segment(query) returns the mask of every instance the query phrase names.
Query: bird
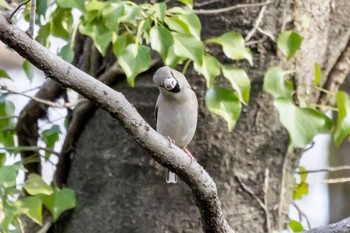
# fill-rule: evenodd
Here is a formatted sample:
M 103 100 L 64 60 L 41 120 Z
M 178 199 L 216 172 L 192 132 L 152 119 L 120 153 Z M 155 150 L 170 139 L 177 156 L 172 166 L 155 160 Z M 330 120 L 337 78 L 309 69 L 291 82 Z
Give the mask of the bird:
M 156 71 L 153 77 L 153 81 L 158 87 L 160 93 L 157 100 L 155 109 L 156 127 L 156 131 L 168 139 L 170 148 L 174 144 L 182 149 L 191 159 L 191 164 L 194 158 L 194 157 L 186 147 L 191 141 L 195 133 L 197 125 L 198 107 L 197 97 L 187 80 L 183 74 L 167 66 L 163 66 Z M 167 183 L 177 183 L 177 175 L 169 170 L 168 169 L 166 179 Z

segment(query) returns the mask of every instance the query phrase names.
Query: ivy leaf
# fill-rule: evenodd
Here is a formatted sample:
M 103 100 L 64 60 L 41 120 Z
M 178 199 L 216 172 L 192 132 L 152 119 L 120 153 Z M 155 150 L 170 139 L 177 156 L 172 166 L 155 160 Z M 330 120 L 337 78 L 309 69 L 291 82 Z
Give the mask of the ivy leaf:
M 222 66 L 222 69 L 224 77 L 229 80 L 233 88 L 237 93 L 240 101 L 245 104 L 248 104 L 250 95 L 250 81 L 248 76 L 244 70 L 243 69 L 228 65 L 224 66 Z
M 118 60 L 118 62 L 125 72 L 129 84 L 133 87 L 134 85 L 135 80 L 134 80 L 136 76 L 142 72 L 147 70 L 151 65 L 151 60 L 150 51 L 149 47 L 142 45 L 135 44 L 131 44 L 127 46 L 127 48 L 119 55 Z
M 113 33 L 107 26 L 105 26 L 103 21 L 101 17 L 100 18 L 96 18 L 94 19 L 90 22 L 86 24 L 81 24 L 79 28 L 80 32 L 85 35 L 91 37 L 96 47 L 103 56 L 105 55 L 107 48 L 111 42 Z
M 163 61 L 165 61 L 167 57 L 169 49 L 169 48 L 174 42 L 173 36 L 172 35 L 169 30 L 161 26 L 155 26 L 151 28 L 150 33 L 150 40 L 152 49 L 158 52 L 160 55 Z
M 120 3 L 112 3 L 114 4 L 110 4 L 110 6 L 102 10 L 102 14 L 104 23 L 109 29 L 113 31 L 118 32 L 119 17 L 123 14 L 124 10 L 124 4 Z
M 301 172 L 300 177 L 301 182 L 306 182 L 306 180 L 308 173 L 302 173 Z M 306 171 L 305 167 L 301 166 L 299 166 L 299 171 L 302 172 Z
M 41 18 L 39 17 L 42 16 L 46 17 L 45 16 L 47 11 L 48 5 L 48 0 L 38 0 L 37 2 L 37 6 L 36 10 L 38 17 L 39 15 L 38 19 L 39 19 Z M 39 21 L 39 25 L 40 24 L 40 20 Z
M 175 68 L 179 62 L 180 58 L 181 57 L 179 57 L 175 54 L 174 45 L 173 43 L 169 48 L 168 51 L 167 56 L 164 62 L 165 64 L 166 65 L 170 67 Z
M 47 195 L 51 195 L 53 192 L 52 188 L 43 180 L 41 176 L 37 175 L 38 174 L 31 173 L 26 181 L 23 186 L 24 189 L 31 195 L 43 194 Z
M 303 196 L 308 194 L 309 188 L 309 187 L 308 183 L 302 182 L 300 184 L 296 184 L 298 185 L 294 188 L 293 194 L 293 198 L 294 200 L 298 200 L 302 199 Z
M 48 48 L 49 46 L 50 48 L 50 43 L 49 36 L 51 32 L 51 23 L 49 22 L 43 26 L 41 26 L 38 32 L 38 34 L 36 38 L 35 38 L 39 43 Z
M 266 73 L 264 79 L 263 90 L 271 94 L 274 98 L 285 97 L 283 98 L 291 99 L 292 95 L 293 87 L 291 82 L 288 82 L 284 80 L 285 72 L 282 68 L 278 67 L 270 67 Z
M 134 39 L 131 35 L 127 33 L 123 33 L 122 35 L 118 36 L 117 37 L 117 38 L 113 44 L 113 52 L 116 57 L 118 57 L 128 45 L 134 41 Z
M 23 166 L 19 163 L 15 163 L 15 164 L 7 166 L 0 167 L 0 184 L 6 188 L 8 188 L 16 185 L 16 178 L 18 174 L 18 172 L 22 167 Z
M 156 17 L 162 22 L 164 22 L 167 6 L 166 5 L 164 2 L 163 2 L 159 3 L 157 3 L 153 5 L 153 8 L 155 12 Z
M 31 197 L 26 197 L 16 202 L 18 203 L 15 204 L 19 205 L 21 212 L 21 213 L 25 214 L 35 222 L 40 225 L 42 225 L 42 202 L 40 198 L 36 196 L 29 196 Z
M 134 24 L 135 27 L 136 25 L 136 23 L 135 19 L 139 16 L 141 15 L 142 8 L 138 5 L 134 5 L 124 4 L 124 14 L 119 18 L 120 22 L 126 22 Z M 134 21 L 135 23 L 133 23 Z
M 68 44 L 61 48 L 61 49 L 58 55 L 63 59 L 68 62 L 71 63 L 73 61 L 74 57 L 74 52 L 72 47 L 71 44 Z
M 196 71 L 203 75 L 205 77 L 207 85 L 208 88 L 212 88 L 214 85 L 214 78 L 220 75 L 220 67 L 221 65 L 219 61 L 214 57 L 210 55 L 204 55 L 202 65 L 198 65 L 197 63 L 194 63 L 194 67 Z
M 287 60 L 288 60 L 293 57 L 293 56 L 300 47 L 303 39 L 301 35 L 295 32 L 291 31 L 283 31 L 279 36 L 277 40 L 277 46 L 287 58 Z
M 64 188 L 61 190 L 55 190 L 50 196 L 46 195 L 42 195 L 42 200 L 44 204 L 50 212 L 52 214 L 54 221 L 57 221 L 60 215 L 65 211 L 69 209 L 75 208 L 76 204 L 76 196 L 74 190 L 68 188 Z
M 180 2 L 188 6 L 192 9 L 193 4 L 193 0 L 177 0 Z
M 53 125 L 51 128 L 43 131 L 42 134 L 43 139 L 47 147 L 53 149 L 55 145 L 59 138 L 59 134 L 61 133 L 60 128 L 58 125 Z M 45 159 L 48 160 L 51 154 L 50 152 L 46 151 L 45 154 Z
M 2 78 L 11 79 L 11 78 L 7 73 L 5 70 L 0 69 L 0 78 Z
M 72 28 L 73 22 L 73 18 L 72 13 L 70 9 L 57 8 L 52 14 L 50 19 L 51 27 L 51 31 L 52 35 L 66 40 L 68 39 Z
M 280 120 L 289 133 L 291 142 L 291 146 L 298 148 L 303 148 L 312 141 L 313 137 L 318 134 L 322 133 L 329 132 L 332 125 L 332 121 L 324 114 L 319 111 L 309 108 L 305 108 L 297 107 L 289 100 L 281 98 L 276 98 L 274 104 L 278 111 L 280 116 Z
M 179 33 L 180 34 L 196 37 L 195 38 L 200 41 L 201 25 L 200 21 L 197 15 L 193 13 L 189 13 L 189 12 L 183 10 L 179 11 L 175 10 L 178 8 L 173 9 L 171 9 L 177 13 L 177 15 L 176 16 L 170 17 L 166 17 L 165 20 L 166 23 L 170 29 Z
M 0 0 L 0 7 L 3 7 L 9 10 L 12 10 L 12 7 L 4 0 Z
M 86 0 L 73 0 L 75 1 L 69 0 L 56 0 L 57 3 L 59 7 L 63 8 L 67 8 L 71 9 L 72 8 L 76 8 L 82 11 L 84 10 L 84 5 Z
M 315 63 L 315 70 L 314 85 L 316 86 L 318 85 L 321 79 L 321 69 L 319 64 L 317 63 Z
M 198 40 L 192 36 L 176 34 L 173 34 L 174 40 L 174 51 L 177 56 L 191 59 L 192 60 L 200 65 L 202 65 L 204 53 L 204 48 L 202 42 Z
M 0 97 L 0 117 L 4 117 L 4 118 L 15 115 L 14 114 L 15 108 L 15 105 L 10 101 L 2 97 L 1 99 Z M 15 143 L 14 138 L 14 131 L 0 131 L 0 143 L 4 145 L 6 147 L 13 147 Z M 0 129 L 5 128 L 11 128 L 15 127 L 15 123 L 14 123 L 13 119 L 3 119 L 1 120 L 0 121 Z
M 227 57 L 235 60 L 246 59 L 251 64 L 249 65 L 253 65 L 253 61 L 252 56 L 250 49 L 245 47 L 243 37 L 238 33 L 232 32 L 228 32 L 218 37 L 207 40 L 207 43 L 216 43 L 221 45 L 225 54 Z
M 336 95 L 337 106 L 338 108 L 337 120 L 337 124 L 334 135 L 333 134 L 333 139 L 336 145 L 339 146 L 344 139 L 344 138 L 350 134 L 350 101 L 348 96 L 345 92 L 341 91 L 338 91 Z
M 228 131 L 232 131 L 240 115 L 241 109 L 241 104 L 238 99 L 234 92 L 225 88 L 217 87 L 207 90 L 205 98 L 206 106 L 211 112 L 215 114 L 220 116 L 225 119 L 228 125 Z
M 34 66 L 27 60 L 25 60 L 22 65 L 22 67 L 27 77 L 30 81 L 32 81 L 34 76 Z
M 289 226 L 292 230 L 294 232 L 302 232 L 304 229 L 300 222 L 294 220 L 290 220 L 289 225 Z

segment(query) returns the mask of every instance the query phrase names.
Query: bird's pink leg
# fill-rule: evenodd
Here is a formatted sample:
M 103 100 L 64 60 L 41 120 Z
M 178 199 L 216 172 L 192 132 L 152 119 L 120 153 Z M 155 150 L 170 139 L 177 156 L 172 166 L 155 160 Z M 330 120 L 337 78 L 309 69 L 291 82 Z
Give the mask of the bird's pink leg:
M 191 163 L 192 165 L 193 160 L 196 161 L 196 160 L 189 150 L 185 147 L 183 147 L 182 150 L 190 157 Z
M 169 147 L 172 148 L 172 144 L 175 144 L 175 140 L 173 140 L 169 135 L 167 138 L 169 142 Z

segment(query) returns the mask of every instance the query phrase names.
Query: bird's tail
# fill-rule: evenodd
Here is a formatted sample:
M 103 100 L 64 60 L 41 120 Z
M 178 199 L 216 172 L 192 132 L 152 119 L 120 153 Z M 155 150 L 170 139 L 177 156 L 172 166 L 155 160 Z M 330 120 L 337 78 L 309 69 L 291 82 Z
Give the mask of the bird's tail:
M 166 182 L 169 183 L 177 183 L 177 176 L 176 174 L 172 172 L 168 169 L 166 175 Z

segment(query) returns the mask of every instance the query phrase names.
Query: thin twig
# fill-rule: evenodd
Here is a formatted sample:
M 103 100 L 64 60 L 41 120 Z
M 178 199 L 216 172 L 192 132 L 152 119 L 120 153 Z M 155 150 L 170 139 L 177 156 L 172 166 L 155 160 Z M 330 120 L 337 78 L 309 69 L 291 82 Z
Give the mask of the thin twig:
M 270 214 L 268 207 L 268 199 L 269 181 L 269 168 L 266 168 L 265 171 L 264 188 L 264 203 L 265 209 L 264 209 L 266 217 L 266 221 L 267 229 L 268 233 L 271 233 L 272 231 L 271 227 Z
M 19 4 L 15 10 L 13 10 L 13 12 L 7 17 L 6 18 L 10 24 L 11 22 L 12 24 L 12 19 L 13 17 L 23 5 L 25 5 L 31 0 L 27 0 Z
M 272 3 L 273 1 L 272 2 L 271 0 L 264 3 L 245 4 L 239 4 L 229 7 L 225 8 L 213 9 L 207 9 L 209 10 L 203 9 L 193 10 L 194 13 L 199 14 L 217 14 L 234 10 L 242 8 L 253 7 L 258 7 L 267 5 Z
M 260 24 L 263 18 L 264 13 L 267 7 L 267 5 L 264 5 L 261 9 L 259 13 L 258 17 L 253 28 L 252 29 L 245 38 L 245 41 L 249 41 L 259 27 Z M 269 1 L 269 0 L 265 2 L 266 3 L 270 2 Z
M 34 34 L 34 30 L 36 11 L 36 0 L 31 0 L 31 9 L 30 14 L 29 27 L 26 32 L 32 39 Z
M 15 115 L 11 115 L 13 116 L 0 117 L 0 120 L 7 120 L 17 118 L 19 117 Z
M 45 223 L 42 228 L 38 231 L 35 233 L 44 233 L 48 232 L 48 231 L 52 225 L 53 223 L 52 219 L 50 217 Z
M 299 219 L 301 222 L 301 216 L 305 218 L 303 219 L 305 219 L 309 229 L 311 229 L 311 225 L 309 220 L 307 216 L 300 208 L 296 203 L 292 203 L 293 206 L 295 207 L 299 214 L 300 215 Z
M 271 39 L 273 41 L 275 41 L 275 37 L 269 32 L 266 31 L 259 27 L 256 29 L 261 33 L 265 35 Z
M 268 209 L 266 205 L 267 199 L 267 194 L 266 196 L 267 190 L 266 185 L 268 188 L 268 168 L 267 171 L 265 169 L 265 179 L 264 194 L 264 198 L 266 198 L 265 203 L 261 202 L 263 201 L 245 184 L 237 174 L 235 174 L 235 176 L 241 187 L 255 199 L 263 210 L 265 214 L 268 233 L 269 233 L 273 232 L 271 230 L 270 215 Z M 265 189 L 266 187 L 266 191 L 265 193 Z
M 75 106 L 83 102 L 88 101 L 85 99 L 80 99 L 74 102 L 67 103 L 61 104 L 53 102 L 43 99 L 39 98 L 35 96 L 28 95 L 22 92 L 21 92 L 7 88 L 5 85 L 1 85 L 0 88 L 0 90 L 3 90 L 10 94 L 15 94 L 20 95 L 26 97 L 43 104 L 47 105 L 51 107 L 60 108 L 70 108 Z
M 295 173 L 300 174 L 311 173 L 326 172 L 330 172 L 345 171 L 350 170 L 350 166 L 348 165 L 343 165 L 345 166 L 331 167 L 324 168 L 312 170 L 298 171 Z
M 21 233 L 25 233 L 24 228 L 22 222 L 20 218 L 17 218 L 17 220 L 20 230 Z
M 200 7 L 211 4 L 217 2 L 221 1 L 219 0 L 210 0 L 203 2 L 199 3 L 195 2 L 194 7 Z
M 58 156 L 59 154 L 59 152 L 57 152 L 51 149 L 43 147 L 27 146 L 29 147 L 22 146 L 20 147 L 0 147 L 0 150 L 11 151 L 40 151 L 40 150 L 48 152 L 54 154 Z
M 350 177 L 343 177 L 343 178 L 327 179 L 323 180 L 321 183 L 327 184 L 331 184 L 342 183 L 350 182 Z

